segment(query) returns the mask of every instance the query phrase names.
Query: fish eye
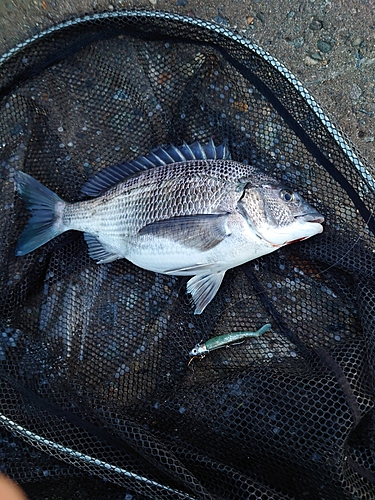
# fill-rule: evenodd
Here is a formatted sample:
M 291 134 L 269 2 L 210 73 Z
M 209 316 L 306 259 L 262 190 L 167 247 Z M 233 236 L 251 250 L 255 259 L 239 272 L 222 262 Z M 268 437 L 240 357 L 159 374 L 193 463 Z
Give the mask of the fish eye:
M 281 189 L 279 193 L 281 199 L 287 202 L 289 202 L 293 201 L 295 196 L 294 195 L 293 191 L 285 189 Z

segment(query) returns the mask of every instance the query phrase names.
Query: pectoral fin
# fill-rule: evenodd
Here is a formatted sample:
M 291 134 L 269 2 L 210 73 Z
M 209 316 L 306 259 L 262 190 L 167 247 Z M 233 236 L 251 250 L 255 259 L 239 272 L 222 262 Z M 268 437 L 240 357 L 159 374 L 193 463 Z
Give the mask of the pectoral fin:
M 162 238 L 168 238 L 188 247 L 193 247 L 202 251 L 206 251 L 214 247 L 231 234 L 227 227 L 227 223 L 228 213 L 223 214 L 207 214 L 187 216 L 180 216 L 158 221 L 147 225 L 138 231 L 138 235 L 151 235 Z
M 191 294 L 196 307 L 194 314 L 201 314 L 209 303 L 213 300 L 222 282 L 223 278 L 225 274 L 225 271 L 220 271 L 212 274 L 206 275 L 197 275 L 190 279 L 187 284 L 187 291 Z
M 198 264 L 190 266 L 179 268 L 170 269 L 163 271 L 164 274 L 175 275 L 179 275 L 192 276 L 196 274 L 198 274 L 202 275 L 203 273 L 210 274 L 212 270 L 212 263 L 207 263 L 205 264 Z

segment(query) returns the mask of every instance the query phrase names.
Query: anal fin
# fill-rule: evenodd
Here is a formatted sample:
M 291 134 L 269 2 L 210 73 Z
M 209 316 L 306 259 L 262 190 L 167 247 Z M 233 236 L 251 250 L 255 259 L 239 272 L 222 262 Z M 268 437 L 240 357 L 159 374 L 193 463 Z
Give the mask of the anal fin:
M 191 294 L 196 307 L 194 314 L 201 314 L 209 303 L 213 300 L 221 284 L 226 271 L 220 271 L 210 274 L 204 275 L 200 274 L 195 276 L 188 281 L 187 286 L 187 291 Z
M 88 246 L 89 254 L 91 258 L 98 261 L 97 264 L 102 264 L 111 262 L 120 258 L 117 254 L 114 254 L 106 250 L 100 242 L 96 237 L 88 233 L 84 233 L 84 238 Z

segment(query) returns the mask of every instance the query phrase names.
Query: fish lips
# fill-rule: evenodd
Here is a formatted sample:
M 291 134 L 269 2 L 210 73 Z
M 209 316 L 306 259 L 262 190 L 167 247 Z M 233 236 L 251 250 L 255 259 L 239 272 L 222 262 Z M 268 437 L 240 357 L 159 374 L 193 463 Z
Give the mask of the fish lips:
M 323 232 L 323 228 L 322 224 L 323 224 L 325 219 L 321 214 L 316 211 L 312 212 L 295 216 L 295 219 L 303 223 L 306 222 L 313 224 L 315 224 L 314 229 L 311 233 L 305 236 L 298 238 L 292 240 L 287 243 L 289 244 L 295 243 L 301 241 L 302 241 L 322 232 Z M 308 227 L 310 226 L 305 226 Z
M 324 218 L 321 214 L 316 211 L 309 213 L 295 216 L 295 219 L 301 219 L 306 222 L 309 222 L 321 224 L 323 223 L 325 219 Z
M 294 217 L 294 222 L 286 226 L 280 227 L 268 227 L 267 231 L 262 231 L 260 235 L 262 238 L 275 248 L 279 248 L 283 246 L 302 241 L 320 233 L 324 230 L 322 224 L 324 221 L 324 217 L 316 211 L 300 214 Z M 287 239 L 289 235 L 291 239 Z

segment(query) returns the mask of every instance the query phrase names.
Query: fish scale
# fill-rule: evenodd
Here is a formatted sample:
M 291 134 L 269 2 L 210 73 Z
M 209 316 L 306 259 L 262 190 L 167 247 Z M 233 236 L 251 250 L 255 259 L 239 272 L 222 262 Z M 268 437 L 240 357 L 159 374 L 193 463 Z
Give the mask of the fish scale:
M 63 223 L 72 229 L 86 231 L 87 221 L 91 220 L 91 213 L 100 214 L 101 219 L 106 221 L 107 231 L 110 221 L 114 223 L 117 231 L 121 229 L 130 236 L 135 237 L 138 230 L 147 225 L 157 220 L 186 215 L 207 214 L 232 210 L 242 193 L 236 191 L 238 184 L 235 179 L 230 180 L 230 172 L 228 167 L 226 174 L 220 178 L 220 172 L 218 168 L 222 162 L 213 160 L 204 162 L 188 162 L 179 164 L 175 171 L 175 175 L 171 175 L 169 166 L 162 167 L 142 174 L 136 179 L 130 179 L 108 191 L 105 197 L 86 201 L 79 204 L 75 203 L 67 206 L 64 212 Z M 249 173 L 249 169 L 244 169 L 242 164 L 231 162 L 231 170 L 240 178 Z M 202 176 L 202 169 L 205 169 L 205 177 Z
M 21 256 L 32 251 L 64 231 L 71 230 L 82 231 L 89 248 L 89 255 L 101 265 L 123 257 L 145 269 L 166 274 L 193 276 L 187 283 L 187 289 L 196 304 L 195 313 L 199 315 L 217 294 L 226 270 L 273 251 L 289 243 L 302 240 L 321 232 L 323 217 L 301 197 L 255 167 L 232 161 L 225 146 L 215 146 L 212 140 L 203 146 L 198 143 L 176 147 L 158 148 L 147 156 L 105 169 L 87 182 L 82 191 L 95 198 L 75 203 L 66 203 L 54 193 L 27 174 L 20 172 L 15 173 L 16 186 L 32 216 L 18 243 L 16 253 Z

